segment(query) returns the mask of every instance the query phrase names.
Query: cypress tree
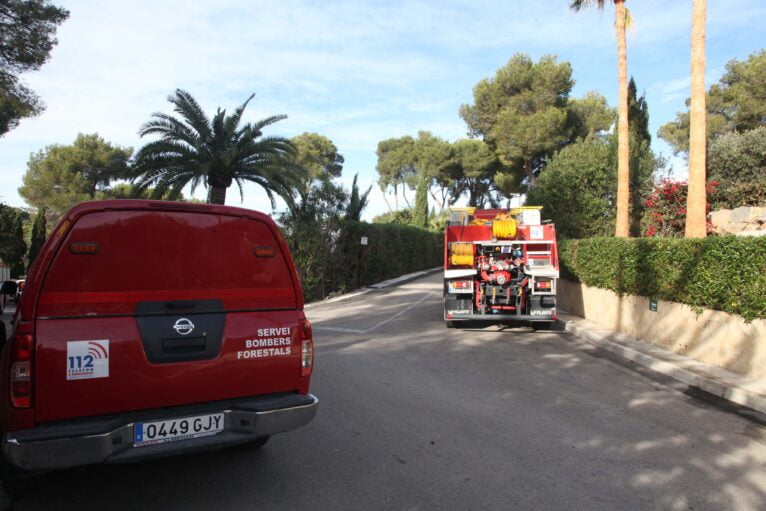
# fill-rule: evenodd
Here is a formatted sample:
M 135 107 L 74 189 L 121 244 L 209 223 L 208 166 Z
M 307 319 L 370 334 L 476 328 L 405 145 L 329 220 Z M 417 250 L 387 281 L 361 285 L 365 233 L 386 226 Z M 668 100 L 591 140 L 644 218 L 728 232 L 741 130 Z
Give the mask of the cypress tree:
M 45 214 L 46 214 L 46 207 L 41 207 L 38 211 L 32 229 L 28 258 L 28 263 L 27 270 L 31 267 L 35 259 L 46 239 L 47 235 L 46 230 L 47 230 Z
M 419 177 L 418 186 L 416 192 L 415 204 L 413 214 L 413 220 L 412 224 L 417 227 L 425 228 L 427 226 L 428 216 L 428 204 L 427 200 L 428 184 L 425 172 L 421 170 Z
M 644 202 L 652 187 L 652 174 L 657 169 L 658 163 L 650 148 L 651 142 L 651 135 L 649 129 L 649 119 L 648 106 L 644 95 L 638 96 L 635 81 L 631 78 L 628 88 L 628 105 L 630 124 L 629 164 L 630 172 L 630 235 L 634 237 L 640 236 L 640 224 L 644 209 Z
M 11 233 L 14 246 L 14 253 L 12 258 L 6 262 L 10 264 L 11 268 L 11 275 L 17 277 L 24 275 L 24 263 L 23 259 L 26 251 L 26 244 L 24 240 L 22 214 L 16 214 Z

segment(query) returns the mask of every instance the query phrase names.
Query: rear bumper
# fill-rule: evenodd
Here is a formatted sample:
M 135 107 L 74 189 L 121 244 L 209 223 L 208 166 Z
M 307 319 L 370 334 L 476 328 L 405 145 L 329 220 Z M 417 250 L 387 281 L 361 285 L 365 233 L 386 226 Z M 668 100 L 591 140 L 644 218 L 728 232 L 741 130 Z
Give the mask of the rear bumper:
M 2 451 L 7 461 L 20 468 L 28 470 L 54 469 L 105 462 L 111 463 L 128 462 L 224 447 L 248 442 L 260 437 L 287 431 L 305 425 L 313 419 L 318 407 L 318 400 L 314 395 L 286 394 L 264 396 L 103 417 L 97 417 L 43 424 L 33 429 L 6 433 L 3 438 Z M 224 430 L 212 436 L 139 447 L 134 447 L 134 425 L 139 422 L 179 418 L 208 413 L 224 413 Z
M 556 314 L 542 315 L 527 315 L 505 314 L 463 314 L 450 318 L 445 318 L 445 320 L 455 322 L 471 320 L 472 321 L 478 320 L 492 322 L 530 321 L 535 322 L 546 322 L 555 321 L 557 318 Z

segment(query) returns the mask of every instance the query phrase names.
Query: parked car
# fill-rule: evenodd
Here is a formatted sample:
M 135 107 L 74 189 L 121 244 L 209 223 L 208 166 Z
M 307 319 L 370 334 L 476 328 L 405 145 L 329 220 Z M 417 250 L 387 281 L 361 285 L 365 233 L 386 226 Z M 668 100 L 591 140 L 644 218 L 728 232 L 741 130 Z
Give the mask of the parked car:
M 14 303 L 18 304 L 23 294 L 23 290 L 25 286 L 26 280 L 24 278 L 15 280 L 16 286 L 16 290 L 13 297 Z
M 2 353 L 0 377 L 0 422 L 3 456 L 8 465 L 26 470 L 55 469 L 104 462 L 125 462 L 241 444 L 263 445 L 270 436 L 307 424 L 315 415 L 319 400 L 308 392 L 313 364 L 312 329 L 303 312 L 302 289 L 288 248 L 276 224 L 265 214 L 233 207 L 168 202 L 115 200 L 82 203 L 68 212 L 43 247 L 27 277 L 24 295 Z
M 15 299 L 18 292 L 18 284 L 13 280 L 7 280 L 0 283 L 0 314 L 3 313 L 6 305 L 9 301 Z

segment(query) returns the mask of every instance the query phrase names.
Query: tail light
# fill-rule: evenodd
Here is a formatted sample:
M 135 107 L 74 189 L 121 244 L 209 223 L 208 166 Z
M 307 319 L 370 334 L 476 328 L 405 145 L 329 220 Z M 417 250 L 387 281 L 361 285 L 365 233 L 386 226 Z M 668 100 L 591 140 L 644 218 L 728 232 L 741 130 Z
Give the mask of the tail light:
M 301 345 L 301 376 L 307 376 L 311 374 L 313 367 L 313 347 L 312 330 L 309 321 L 304 319 L 300 322 Z
M 457 293 L 471 293 L 473 290 L 473 282 L 470 280 L 466 280 L 464 281 L 448 281 L 448 291 L 450 294 Z
M 28 408 L 32 406 L 32 379 L 33 345 L 33 336 L 29 334 L 18 333 L 12 338 L 10 377 L 10 384 L 11 402 L 14 407 L 19 408 Z
M 536 280 L 535 283 L 535 290 L 551 290 L 552 288 L 552 282 L 549 280 Z

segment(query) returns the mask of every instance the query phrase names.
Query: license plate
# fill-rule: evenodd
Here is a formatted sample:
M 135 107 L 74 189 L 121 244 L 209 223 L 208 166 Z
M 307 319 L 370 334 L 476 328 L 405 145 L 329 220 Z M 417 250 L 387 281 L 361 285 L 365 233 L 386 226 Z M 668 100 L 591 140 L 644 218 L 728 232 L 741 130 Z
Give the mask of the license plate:
M 184 440 L 214 435 L 224 430 L 224 413 L 211 414 L 160 421 L 156 421 L 134 424 L 134 447 L 153 445 L 167 442 Z

